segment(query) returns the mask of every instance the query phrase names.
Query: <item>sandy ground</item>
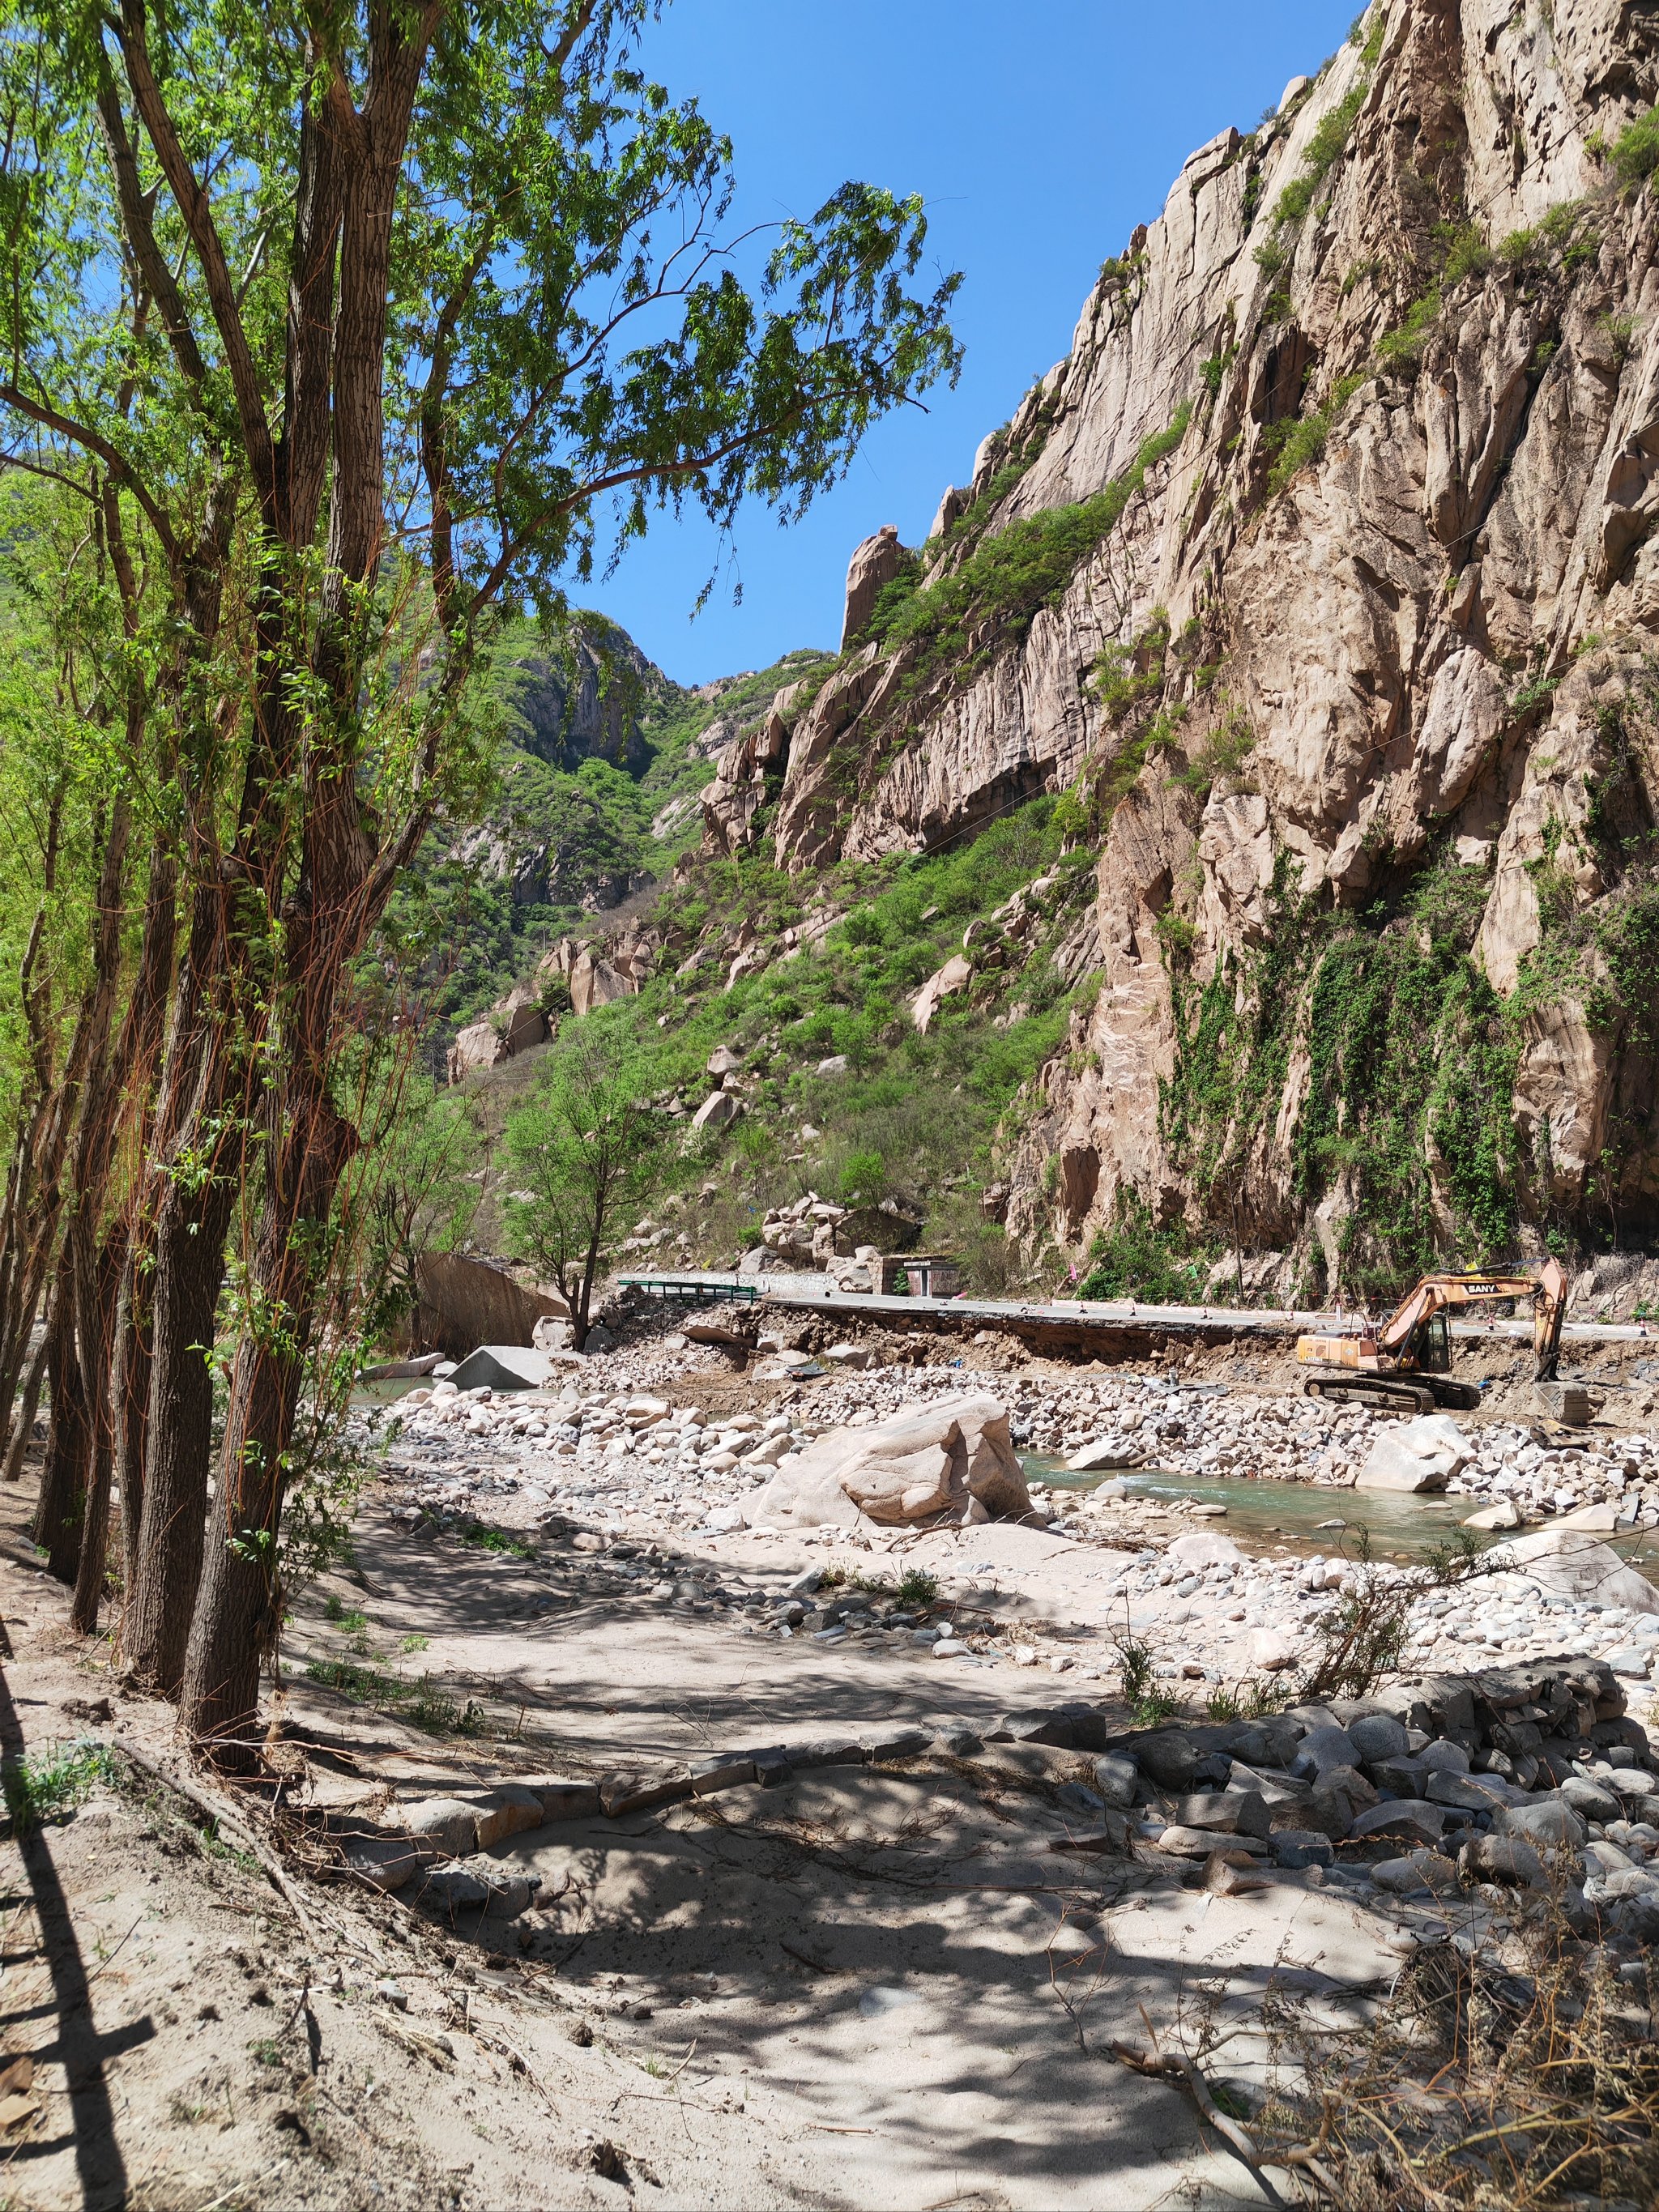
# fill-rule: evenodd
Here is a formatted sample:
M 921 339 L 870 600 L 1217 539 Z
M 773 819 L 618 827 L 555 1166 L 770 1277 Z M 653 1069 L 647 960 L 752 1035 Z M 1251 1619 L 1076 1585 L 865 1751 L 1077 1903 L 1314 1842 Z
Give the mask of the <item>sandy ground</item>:
M 4 1843 L 0 2066 L 29 2061 L 28 2111 L 0 2130 L 0 2207 L 222 2212 L 225 2207 L 676 2206 L 1218 2208 L 1264 2202 L 1259 2185 L 1174 2088 L 1125 2070 L 1109 2039 L 1203 2049 L 1211 2078 L 1259 2084 L 1270 2056 L 1260 2020 L 1265 1989 L 1337 2033 L 1359 2021 L 1410 1945 L 1410 1908 L 1360 1905 L 1299 1875 L 1237 1899 L 1187 1887 L 1171 1869 L 1072 1850 L 1054 1785 L 1082 1767 L 1068 1754 L 1009 1747 L 987 1761 L 934 1757 L 905 1769 L 827 1769 L 776 1792 L 750 1789 L 628 1820 L 545 1827 L 497 1848 L 543 1878 L 543 1900 L 522 1922 L 449 1929 L 288 1859 L 285 1896 L 248 1853 L 208 1833 L 195 1809 L 115 1755 L 75 1815 Z M 537 1562 L 413 1538 L 371 1504 L 359 1526 L 358 1570 L 311 1593 L 294 1625 L 280 1706 L 292 1798 L 305 1814 L 525 1771 L 590 1774 L 649 1754 L 776 1740 L 872 1720 L 988 1718 L 1010 1703 L 1007 1674 L 757 1640 L 729 1618 L 641 1611 L 603 1593 L 603 1563 L 544 1539 Z M 24 1562 L 29 1486 L 0 1499 L 0 1609 L 10 1639 L 0 1720 L 7 1765 L 75 1737 L 173 1759 L 169 1709 L 120 1693 L 103 1643 L 82 1646 L 66 1630 L 66 1595 Z M 307 1655 L 356 1654 L 365 1667 L 419 1668 L 471 1716 L 465 1730 L 422 1730 L 308 1679 Z M 757 1576 L 788 1573 L 775 1547 Z M 1027 1701 L 1060 1693 L 1045 1675 Z

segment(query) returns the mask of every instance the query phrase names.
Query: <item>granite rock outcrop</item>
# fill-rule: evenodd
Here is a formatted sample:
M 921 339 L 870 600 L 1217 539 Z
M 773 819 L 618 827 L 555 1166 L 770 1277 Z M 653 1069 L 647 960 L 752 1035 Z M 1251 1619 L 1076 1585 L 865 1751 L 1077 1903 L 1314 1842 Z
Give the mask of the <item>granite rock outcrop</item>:
M 1224 131 L 1186 161 L 1161 213 L 1101 269 L 1072 344 L 945 496 L 899 619 L 877 618 L 908 570 L 884 531 L 855 553 L 842 657 L 750 733 L 704 805 L 711 852 L 765 838 L 788 870 L 936 848 L 1038 793 L 1073 793 L 1076 842 L 1098 849 L 1092 917 L 1068 981 L 1093 972 L 1006 1162 L 1013 1231 L 1080 1249 L 1127 1206 L 1285 1256 L 1282 1284 L 1340 1276 L 1346 1249 L 1331 1225 L 1388 1203 L 1363 1086 L 1421 1092 L 1406 1144 L 1429 1170 L 1425 1243 L 1522 1243 L 1600 1206 L 1635 1231 L 1659 1224 L 1658 1035 L 1652 979 L 1659 906 L 1659 197 L 1624 137 L 1659 97 L 1659 35 L 1644 11 L 1597 0 L 1516 10 L 1494 0 L 1375 0 L 1344 47 L 1252 134 Z M 998 544 L 1066 563 L 1027 591 L 986 556 Z M 1425 994 L 1420 1037 L 1403 1038 L 1404 976 Z M 1368 1044 L 1355 1010 L 1369 994 L 1384 1006 Z

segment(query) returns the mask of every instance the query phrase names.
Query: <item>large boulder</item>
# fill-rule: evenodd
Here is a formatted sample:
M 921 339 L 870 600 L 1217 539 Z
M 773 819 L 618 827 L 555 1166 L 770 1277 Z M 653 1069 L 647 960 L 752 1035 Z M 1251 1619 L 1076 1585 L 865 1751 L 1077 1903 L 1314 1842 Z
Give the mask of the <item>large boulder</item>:
M 918 1031 L 925 1035 L 945 998 L 966 989 L 972 981 L 975 969 L 968 959 L 959 954 L 954 956 L 922 985 L 912 1006 L 912 1022 Z
M 1024 1480 L 1009 1437 L 1007 1408 L 989 1397 L 962 1397 L 910 1409 L 871 1427 L 834 1430 L 791 1457 L 770 1482 L 744 1502 L 746 1521 L 778 1526 L 854 1525 L 860 1516 L 884 1524 L 918 1525 L 945 1518 L 1018 1517 L 1031 1510 Z
M 448 1050 L 447 1060 L 447 1080 L 451 1085 L 460 1084 L 471 1073 L 494 1068 L 507 1055 L 503 1039 L 492 1021 L 486 1019 L 461 1029 Z
M 711 1093 L 692 1115 L 692 1127 L 696 1129 L 722 1129 L 736 1120 L 742 1111 L 741 1102 L 732 1093 L 724 1090 L 719 1090 Z
M 612 1003 L 638 988 L 638 984 L 590 947 L 584 945 L 574 955 L 568 977 L 573 1010 L 577 1016 L 585 1016 L 599 1006 Z
M 1455 1422 L 1443 1413 L 1419 1417 L 1378 1434 L 1356 1480 L 1358 1487 L 1411 1492 L 1443 1489 L 1450 1477 L 1461 1471 L 1471 1457 L 1468 1441 Z
M 1493 1565 L 1518 1568 L 1547 1590 L 1582 1601 L 1620 1606 L 1644 1613 L 1659 1613 L 1659 1590 L 1636 1570 L 1626 1565 L 1617 1552 L 1585 1530 L 1549 1526 L 1510 1540 L 1490 1554 Z
M 414 1332 L 421 1340 L 438 1346 L 451 1358 L 463 1358 L 480 1344 L 531 1346 L 536 1324 L 544 1317 L 568 1320 L 569 1307 L 556 1292 L 547 1286 L 520 1281 L 503 1261 L 453 1253 L 428 1253 L 416 1260 L 415 1277 L 419 1302 Z

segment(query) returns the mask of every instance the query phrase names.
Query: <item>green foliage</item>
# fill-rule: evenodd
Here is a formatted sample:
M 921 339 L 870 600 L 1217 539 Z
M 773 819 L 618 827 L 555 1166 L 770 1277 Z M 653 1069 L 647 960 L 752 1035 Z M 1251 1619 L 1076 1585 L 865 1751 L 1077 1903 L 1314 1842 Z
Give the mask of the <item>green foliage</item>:
M 1262 441 L 1264 449 L 1275 455 L 1268 480 L 1270 493 L 1281 491 L 1297 473 L 1322 458 L 1331 428 L 1355 392 L 1368 380 L 1362 371 L 1338 380 L 1323 407 L 1270 427 Z
M 1160 709 L 1143 728 L 1123 743 L 1114 755 L 1100 764 L 1094 779 L 1091 797 L 1091 817 L 1097 828 L 1103 828 L 1117 806 L 1134 787 L 1150 761 L 1176 745 L 1181 726 L 1188 717 L 1188 708 L 1180 705 Z
M 521 1559 L 531 1559 L 536 1556 L 533 1545 L 522 1535 L 487 1524 L 470 1523 L 461 1528 L 461 1540 L 470 1546 L 495 1553 Z
M 1363 77 L 1326 113 L 1316 129 L 1303 158 L 1304 172 L 1316 181 L 1322 179 L 1343 153 L 1366 95 L 1369 82 Z
M 471 1699 L 462 1705 L 436 1686 L 427 1674 L 415 1682 L 351 1659 L 315 1660 L 307 1666 L 307 1677 L 359 1704 L 392 1712 L 431 1733 L 476 1734 L 483 1717 L 481 1709 Z
M 1552 674 L 1539 668 L 1522 681 L 1511 696 L 1510 702 L 1511 712 L 1517 716 L 1523 715 L 1549 701 L 1562 679 L 1560 673 Z
M 651 1186 L 665 1136 L 661 1117 L 647 1102 L 660 1083 L 654 1055 L 623 1015 L 604 1011 L 572 1028 L 568 1044 L 548 1058 L 535 1092 L 508 1120 L 508 1153 L 525 1194 L 507 1201 L 507 1218 L 514 1249 L 533 1261 L 558 1289 L 570 1309 L 579 1350 L 586 1335 L 599 1257 L 620 1214 L 639 1200 Z
M 1443 280 L 1446 285 L 1455 285 L 1468 276 L 1483 275 L 1494 265 L 1498 257 L 1486 244 L 1478 226 L 1471 221 L 1459 223 L 1442 222 L 1434 225 L 1434 234 L 1443 255 Z
M 1237 781 L 1255 743 L 1255 733 L 1241 710 L 1235 707 L 1229 709 L 1183 768 L 1170 781 L 1204 800 L 1217 783 Z M 1159 917 L 1160 936 L 1176 942 L 1178 932 L 1188 927 L 1172 914 Z
M 1659 167 L 1659 106 L 1654 106 L 1626 127 L 1613 143 L 1608 157 L 1620 182 L 1634 186 L 1644 182 Z
M 1397 370 L 1411 370 L 1416 368 L 1441 312 L 1442 298 L 1437 286 L 1419 298 L 1411 305 L 1401 325 L 1379 339 L 1376 356 L 1380 365 Z
M 1288 262 L 1288 251 L 1275 234 L 1300 224 L 1313 204 L 1317 190 L 1344 151 L 1368 88 L 1368 78 L 1363 77 L 1320 120 L 1303 155 L 1301 173 L 1284 189 L 1274 208 L 1272 222 L 1275 236 L 1256 252 L 1255 258 L 1271 276 Z
M 1420 873 L 1396 907 L 1385 902 L 1362 915 L 1321 910 L 1291 896 L 1287 860 L 1275 874 L 1268 941 L 1244 960 L 1224 961 L 1200 988 L 1172 973 L 1178 1043 L 1174 1073 L 1160 1088 L 1160 1121 L 1167 1143 L 1206 1198 L 1230 1188 L 1256 1133 L 1275 1114 L 1298 1042 L 1311 1063 L 1290 1147 L 1294 1188 L 1311 1207 L 1340 1181 L 1346 1201 L 1341 1245 L 1344 1279 L 1359 1289 L 1382 1289 L 1444 1258 L 1432 1169 L 1450 1203 L 1461 1247 L 1476 1264 L 1508 1256 L 1515 1242 L 1520 1175 L 1510 1104 L 1520 1048 L 1520 1015 L 1498 997 L 1469 954 L 1488 887 L 1483 874 L 1440 860 Z
M 1143 1200 L 1132 1193 L 1121 1194 L 1112 1226 L 1098 1231 L 1090 1253 L 1090 1269 L 1078 1287 L 1077 1296 L 1086 1299 L 1118 1300 L 1132 1298 L 1148 1304 L 1188 1304 L 1199 1302 L 1204 1295 L 1205 1271 L 1194 1255 L 1194 1242 L 1182 1226 L 1158 1227 Z
M 1097 284 L 1109 288 L 1125 288 L 1147 264 L 1147 257 L 1144 252 L 1126 252 L 1123 256 L 1108 258 L 1101 263 L 1097 274 Z
M 84 1738 L 51 1747 L 40 1753 L 18 1759 L 7 1765 L 0 1779 L 6 1810 L 15 1837 L 67 1815 L 81 1805 L 96 1784 L 114 1783 L 118 1771 L 113 1751 L 94 1740 Z
M 1115 1638 L 1118 1656 L 1122 1693 L 1135 1727 L 1153 1727 L 1177 1711 L 1177 1700 L 1154 1686 L 1154 1656 L 1150 1647 L 1125 1632 Z
M 1226 374 L 1237 357 L 1237 349 L 1234 346 L 1224 349 L 1206 358 L 1200 367 L 1200 379 L 1206 392 L 1212 399 L 1218 396 Z
M 1499 261 L 1522 282 L 1547 272 L 1553 264 L 1568 278 L 1597 258 L 1600 243 L 1599 221 L 1594 204 L 1576 198 L 1552 207 L 1538 224 L 1504 235 L 1497 250 Z
M 1164 655 L 1170 643 L 1170 619 L 1166 609 L 1155 608 L 1146 627 L 1127 647 L 1115 641 L 1108 641 L 1095 658 L 1087 683 L 1103 705 L 1108 722 L 1119 722 L 1144 698 L 1154 696 L 1163 688 L 1165 675 Z
M 887 1193 L 889 1180 L 885 1160 L 879 1150 L 849 1151 L 841 1161 L 839 1180 L 842 1201 L 849 1205 L 870 1206 L 878 1204 Z
M 903 600 L 884 628 L 870 631 L 885 650 L 907 655 L 906 694 L 914 694 L 946 672 L 955 674 L 978 663 L 989 649 L 989 633 L 1000 648 L 1024 632 L 1041 607 L 1057 603 L 1076 571 L 1114 529 L 1132 500 L 1144 489 L 1147 472 L 1179 445 L 1190 419 L 1190 404 L 1183 404 L 1168 429 L 1145 441 L 1126 474 L 1090 500 L 1026 517 L 981 544 L 957 568 Z M 978 638 L 977 657 L 970 662 L 966 642 L 971 627 Z

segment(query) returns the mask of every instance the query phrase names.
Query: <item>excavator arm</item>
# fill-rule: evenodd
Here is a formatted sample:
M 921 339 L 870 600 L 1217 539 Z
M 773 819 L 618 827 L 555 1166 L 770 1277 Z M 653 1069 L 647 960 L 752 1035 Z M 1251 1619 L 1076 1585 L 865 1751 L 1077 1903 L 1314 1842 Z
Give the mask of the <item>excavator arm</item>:
M 1552 1257 L 1539 1269 L 1534 1298 L 1534 1347 L 1536 1363 L 1536 1380 L 1549 1382 L 1556 1380 L 1559 1348 L 1565 1317 L 1568 1285 L 1566 1275 L 1559 1262 Z
M 1567 1278 L 1559 1261 L 1551 1257 L 1534 1272 L 1508 1273 L 1471 1272 L 1422 1278 L 1377 1333 L 1378 1351 L 1398 1356 L 1413 1341 L 1420 1327 L 1437 1312 L 1523 1297 L 1532 1300 L 1536 1378 L 1552 1381 L 1555 1375 L 1566 1300 Z

